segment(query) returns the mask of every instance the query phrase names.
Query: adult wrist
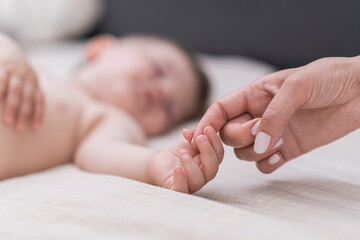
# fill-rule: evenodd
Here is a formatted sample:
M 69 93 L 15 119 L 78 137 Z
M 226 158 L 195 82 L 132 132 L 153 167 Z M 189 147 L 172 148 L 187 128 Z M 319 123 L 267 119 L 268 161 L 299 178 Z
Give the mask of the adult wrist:
M 355 115 L 356 129 L 360 129 L 360 95 L 355 101 L 355 110 L 354 108 Z
M 358 87 L 358 94 L 355 98 L 355 106 L 354 108 L 356 125 L 357 129 L 360 129 L 360 55 L 355 57 L 354 56 L 355 61 L 353 66 L 355 74 L 355 77 L 357 84 L 354 85 Z
M 349 62 L 348 66 L 349 66 L 346 70 L 348 71 L 350 78 L 355 83 L 351 84 L 353 88 L 357 88 L 357 91 L 355 91 L 355 95 L 351 102 L 350 107 L 348 110 L 349 117 L 354 121 L 350 121 L 353 123 L 351 129 L 356 130 L 356 129 L 360 129 L 360 55 L 358 56 L 348 58 Z

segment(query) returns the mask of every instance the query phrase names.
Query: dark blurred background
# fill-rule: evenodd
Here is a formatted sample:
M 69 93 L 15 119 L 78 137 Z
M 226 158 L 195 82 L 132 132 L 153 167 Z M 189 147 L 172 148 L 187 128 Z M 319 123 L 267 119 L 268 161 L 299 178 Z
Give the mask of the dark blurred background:
M 213 54 L 220 54 L 243 55 L 262 60 L 282 68 L 287 67 L 296 67 L 325 56 L 354 56 L 360 54 L 360 0 L 354 0 L 216 0 L 186 0 L 180 1 L 158 0 L 106 0 L 106 12 L 92 34 L 107 33 L 122 35 L 134 32 L 151 32 L 175 38 L 179 40 L 193 50 Z

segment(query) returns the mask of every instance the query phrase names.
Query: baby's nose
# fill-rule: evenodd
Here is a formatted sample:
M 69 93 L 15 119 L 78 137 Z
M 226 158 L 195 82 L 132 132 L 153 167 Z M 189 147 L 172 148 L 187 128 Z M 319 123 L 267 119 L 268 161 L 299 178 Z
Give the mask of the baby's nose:
M 158 95 L 160 102 L 165 103 L 163 102 L 167 102 L 170 97 L 171 93 L 171 89 L 170 88 L 167 84 L 160 84 L 158 87 Z

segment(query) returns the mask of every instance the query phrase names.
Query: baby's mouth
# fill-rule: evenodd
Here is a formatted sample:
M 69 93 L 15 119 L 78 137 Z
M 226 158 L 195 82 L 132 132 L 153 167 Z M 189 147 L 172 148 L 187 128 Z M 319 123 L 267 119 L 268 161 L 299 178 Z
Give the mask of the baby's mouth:
M 144 89 L 143 92 L 144 105 L 146 110 L 149 110 L 155 103 L 155 99 L 156 101 L 154 93 L 150 90 L 148 89 Z

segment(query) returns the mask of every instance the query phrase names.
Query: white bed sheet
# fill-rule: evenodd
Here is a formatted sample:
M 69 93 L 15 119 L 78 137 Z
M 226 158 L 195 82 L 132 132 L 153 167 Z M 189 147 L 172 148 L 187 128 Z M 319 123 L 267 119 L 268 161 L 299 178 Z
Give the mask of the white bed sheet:
M 186 195 L 115 176 L 87 173 L 69 164 L 37 173 L 0 182 L 0 239 L 244 239 L 360 239 L 360 131 L 356 131 L 336 142 L 318 149 L 295 160 L 270 175 L 265 175 L 258 172 L 253 164 L 237 160 L 230 148 L 226 147 L 225 157 L 217 177 L 194 195 Z M 218 57 L 202 56 L 203 63 L 212 79 L 214 90 L 211 96 L 213 100 L 273 70 L 270 66 L 248 59 L 237 57 Z M 30 60 L 48 67 L 61 76 L 65 76 L 79 60 L 82 44 L 67 43 L 42 47 L 31 46 L 28 50 Z M 165 148 L 178 141 L 181 136 L 180 128 L 195 125 L 194 121 L 177 128 L 166 135 L 152 140 L 149 144 L 156 148 Z

